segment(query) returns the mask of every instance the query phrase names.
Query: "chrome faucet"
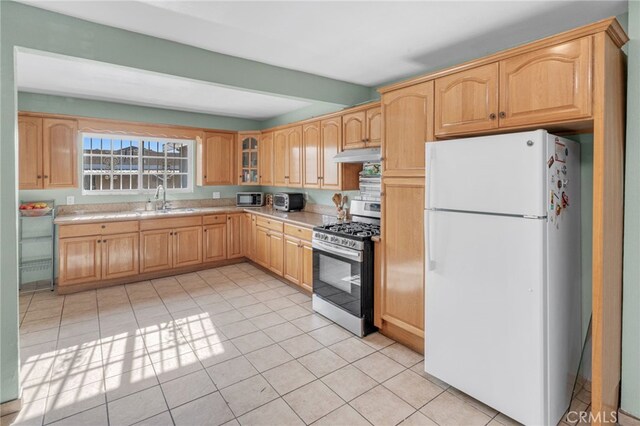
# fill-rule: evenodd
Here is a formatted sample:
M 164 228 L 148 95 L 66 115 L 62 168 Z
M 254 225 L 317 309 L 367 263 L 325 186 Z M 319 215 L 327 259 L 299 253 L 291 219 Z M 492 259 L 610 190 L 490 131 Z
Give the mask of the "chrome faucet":
M 163 185 L 158 185 L 157 189 L 156 190 L 154 198 L 156 202 L 155 206 L 157 210 L 157 203 L 159 199 L 159 194 L 161 190 L 162 192 L 162 199 L 161 206 L 160 210 L 166 210 L 167 208 L 166 194 L 166 190 Z

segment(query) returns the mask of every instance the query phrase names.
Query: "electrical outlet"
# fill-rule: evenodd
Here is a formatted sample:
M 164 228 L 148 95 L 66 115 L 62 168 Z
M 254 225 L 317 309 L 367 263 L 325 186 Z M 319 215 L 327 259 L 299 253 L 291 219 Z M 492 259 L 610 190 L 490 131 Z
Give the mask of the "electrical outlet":
M 75 203 L 75 197 L 73 196 L 67 196 L 66 199 L 66 204 L 69 205 L 74 205 Z
M 212 198 L 215 199 L 220 199 L 221 197 L 221 193 L 219 192 L 213 192 L 212 194 Z

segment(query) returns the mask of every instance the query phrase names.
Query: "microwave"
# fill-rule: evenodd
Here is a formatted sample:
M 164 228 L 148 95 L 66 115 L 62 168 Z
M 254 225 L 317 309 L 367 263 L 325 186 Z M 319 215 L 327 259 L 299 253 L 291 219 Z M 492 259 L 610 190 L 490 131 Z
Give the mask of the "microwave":
M 304 207 L 304 194 L 300 193 L 285 192 L 274 194 L 273 199 L 273 208 L 277 210 L 286 211 L 301 211 Z
M 258 207 L 264 205 L 264 193 L 260 192 L 240 192 L 236 194 L 236 205 L 239 207 Z

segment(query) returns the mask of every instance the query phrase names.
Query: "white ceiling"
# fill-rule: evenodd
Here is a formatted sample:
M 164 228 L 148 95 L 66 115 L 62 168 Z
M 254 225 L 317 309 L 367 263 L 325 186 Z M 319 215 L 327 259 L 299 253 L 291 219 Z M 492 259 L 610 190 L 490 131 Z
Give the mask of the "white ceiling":
M 118 102 L 139 105 L 261 120 L 309 106 L 309 102 L 220 86 L 209 83 L 100 62 L 57 55 L 46 54 L 30 51 L 19 51 L 17 55 L 17 86 L 19 91 L 58 95 Z
M 450 65 L 607 17 L 627 12 L 627 0 L 589 1 L 399 1 L 325 1 L 278 2 L 274 1 L 178 1 L 172 0 L 98 1 L 19 0 L 25 3 L 88 20 L 252 60 L 369 86 Z

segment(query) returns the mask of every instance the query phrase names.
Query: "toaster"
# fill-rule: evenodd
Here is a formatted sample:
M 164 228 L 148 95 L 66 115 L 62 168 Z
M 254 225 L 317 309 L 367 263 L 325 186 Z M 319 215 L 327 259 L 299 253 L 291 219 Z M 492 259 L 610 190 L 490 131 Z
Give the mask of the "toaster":
M 273 208 L 277 210 L 284 211 L 301 211 L 304 207 L 304 193 L 282 192 L 280 193 L 275 193 L 273 197 Z

